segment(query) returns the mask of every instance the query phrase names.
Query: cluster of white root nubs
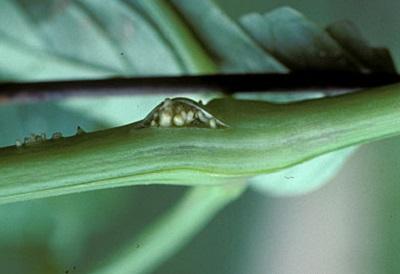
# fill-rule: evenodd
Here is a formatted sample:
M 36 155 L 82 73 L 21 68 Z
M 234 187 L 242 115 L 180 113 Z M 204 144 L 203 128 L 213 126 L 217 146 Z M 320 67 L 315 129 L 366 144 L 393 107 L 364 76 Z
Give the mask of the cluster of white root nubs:
M 27 137 L 25 137 L 23 141 L 21 141 L 17 139 L 16 142 L 16 147 L 18 148 L 23 146 L 27 146 L 36 145 L 44 142 L 47 140 L 55 140 L 63 138 L 63 136 L 61 132 L 56 132 L 52 134 L 51 138 L 47 139 L 46 135 L 45 133 L 33 134 Z M 80 135 L 85 133 L 85 131 L 79 126 L 78 125 L 76 135 Z
M 226 127 L 226 125 L 222 122 L 217 119 L 212 115 L 206 111 L 197 103 L 189 99 L 183 98 L 178 98 L 170 99 L 166 99 L 159 105 L 146 117 L 144 121 L 148 126 L 153 127 L 188 127 L 192 126 L 197 127 L 206 127 L 211 128 Z
M 46 134 L 45 133 L 42 133 L 38 134 L 32 134 L 29 136 L 24 138 L 23 142 L 19 140 L 16 140 L 16 145 L 17 147 L 21 147 L 24 145 L 28 146 L 42 143 L 47 140 Z M 62 138 L 62 134 L 60 132 L 56 132 L 52 134 L 51 139 L 58 139 Z

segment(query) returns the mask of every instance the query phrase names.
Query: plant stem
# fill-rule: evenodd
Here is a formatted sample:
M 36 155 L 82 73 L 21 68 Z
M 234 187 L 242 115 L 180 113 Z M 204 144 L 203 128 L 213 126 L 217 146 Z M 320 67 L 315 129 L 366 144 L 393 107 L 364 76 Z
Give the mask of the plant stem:
M 227 94 L 238 92 L 271 91 L 276 92 L 303 92 L 309 90 L 322 92 L 327 94 L 334 93 L 340 90 L 344 90 L 374 87 L 400 82 L 400 76 L 395 74 L 371 74 L 327 72 L 295 72 L 288 74 L 253 73 L 239 74 L 210 74 L 179 76 L 139 77 L 90 80 L 64 81 L 58 81 L 23 83 L 6 83 L 0 84 L 0 95 L 11 98 L 20 96 L 41 98 L 86 95 L 98 96 L 100 94 L 111 95 L 132 94 L 141 95 L 159 93 L 165 94 L 186 91 L 199 92 L 220 90 Z
M 231 184 L 227 186 L 201 187 L 195 187 L 188 191 L 183 198 L 160 218 L 150 225 L 138 237 L 127 243 L 123 249 L 113 254 L 113 256 L 104 262 L 95 270 L 88 273 L 93 274 L 130 274 L 147 273 L 153 270 L 163 262 L 171 255 L 175 253 L 185 244 L 209 222 L 211 218 L 215 215 L 230 202 L 240 195 L 245 188 L 243 184 Z
M 192 128 L 137 128 L 136 124 L 54 140 L 49 140 L 39 144 L 20 147 L 8 147 L 0 149 L 0 203 L 5 203 L 97 189 L 132 185 L 147 184 L 214 185 L 229 177 L 242 177 L 273 172 L 299 163 L 327 152 L 400 134 L 400 85 L 394 85 L 357 93 L 322 99 L 279 105 L 264 102 L 227 99 L 212 100 L 206 107 L 213 115 L 231 127 L 224 129 Z

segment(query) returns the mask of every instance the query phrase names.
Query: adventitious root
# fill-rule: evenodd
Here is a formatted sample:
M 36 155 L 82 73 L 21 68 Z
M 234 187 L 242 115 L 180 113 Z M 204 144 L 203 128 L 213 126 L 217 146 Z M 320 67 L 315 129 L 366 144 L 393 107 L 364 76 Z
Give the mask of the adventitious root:
M 151 111 L 141 123 L 142 127 L 194 127 L 217 128 L 224 128 L 228 126 L 208 112 L 203 108 L 202 104 L 186 98 L 175 98 L 171 99 L 167 98 L 160 104 Z
M 18 139 L 16 141 L 16 147 L 29 146 L 40 144 L 48 140 L 45 133 L 41 133 L 37 134 L 31 134 L 31 135 L 24 138 L 23 142 Z M 52 135 L 51 139 L 58 139 L 62 138 L 62 134 L 60 132 L 56 132 Z
M 23 141 L 17 139 L 15 144 L 17 148 L 20 148 L 24 146 L 32 146 L 40 144 L 50 140 L 57 140 L 63 138 L 63 134 L 60 132 L 54 132 L 49 139 L 47 138 L 45 133 L 33 134 L 24 138 Z M 76 136 L 77 135 L 81 135 L 87 133 L 79 126 L 77 126 Z
M 180 97 L 171 99 L 168 98 L 158 105 L 141 121 L 134 123 L 135 128 L 156 127 L 162 127 L 166 128 L 175 127 L 188 127 L 209 128 L 213 129 L 230 127 L 228 125 L 215 117 L 205 109 L 201 102 L 198 103 L 188 98 L 178 98 Z M 27 137 L 25 137 L 23 141 L 19 140 L 16 140 L 16 147 L 19 148 L 27 146 L 33 146 L 52 140 L 62 139 L 63 137 L 62 132 L 54 132 L 48 140 L 45 133 L 33 134 Z M 86 133 L 79 125 L 76 130 L 76 135 L 81 135 Z

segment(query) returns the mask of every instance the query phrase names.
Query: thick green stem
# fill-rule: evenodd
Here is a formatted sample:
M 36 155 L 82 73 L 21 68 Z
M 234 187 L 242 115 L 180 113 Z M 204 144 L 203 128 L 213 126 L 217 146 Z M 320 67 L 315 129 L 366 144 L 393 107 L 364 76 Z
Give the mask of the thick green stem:
M 224 129 L 194 128 L 149 128 L 137 129 L 134 124 L 102 131 L 56 140 L 47 141 L 41 144 L 18 148 L 10 147 L 0 149 L 0 203 L 59 195 L 75 192 L 129 185 L 150 184 L 213 185 L 228 177 L 242 177 L 272 172 L 304 161 L 327 152 L 400 134 L 400 85 L 395 85 L 347 95 L 284 105 L 276 105 L 263 102 L 226 99 L 216 99 L 207 105 L 208 111 L 232 127 Z

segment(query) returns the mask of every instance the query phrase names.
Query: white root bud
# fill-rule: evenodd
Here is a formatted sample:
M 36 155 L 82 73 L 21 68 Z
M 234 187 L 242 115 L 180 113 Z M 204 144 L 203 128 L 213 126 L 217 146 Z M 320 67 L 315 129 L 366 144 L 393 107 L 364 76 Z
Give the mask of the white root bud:
M 173 119 L 174 125 L 179 126 L 179 127 L 184 125 L 185 123 L 185 122 L 182 116 L 180 115 L 175 115 Z
M 206 111 L 202 105 L 192 100 L 184 98 L 177 98 L 171 99 L 167 98 L 152 111 L 141 123 L 141 127 L 181 127 L 185 126 L 190 127 L 207 127 L 213 129 L 227 127 L 229 126 L 217 119 L 211 114 Z
M 161 127 L 170 127 L 171 125 L 171 120 L 172 118 L 170 114 L 168 113 L 161 113 L 159 123 Z

